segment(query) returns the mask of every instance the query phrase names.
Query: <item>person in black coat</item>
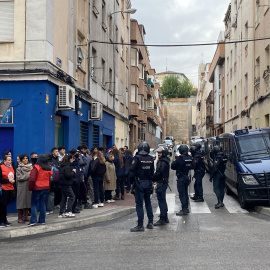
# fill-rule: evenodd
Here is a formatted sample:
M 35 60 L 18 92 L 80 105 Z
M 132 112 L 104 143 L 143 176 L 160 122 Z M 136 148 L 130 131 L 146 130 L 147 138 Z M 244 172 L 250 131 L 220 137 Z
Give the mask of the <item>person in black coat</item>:
M 62 197 L 62 199 L 60 205 L 60 209 L 59 216 L 66 217 L 75 217 L 75 216 L 72 212 L 72 208 L 75 198 L 72 188 L 73 181 L 76 171 L 77 170 L 72 167 L 73 158 L 72 154 L 69 154 L 65 156 L 64 157 L 62 161 L 61 160 L 59 174 L 60 174 L 59 181 L 59 187 L 61 191 Z

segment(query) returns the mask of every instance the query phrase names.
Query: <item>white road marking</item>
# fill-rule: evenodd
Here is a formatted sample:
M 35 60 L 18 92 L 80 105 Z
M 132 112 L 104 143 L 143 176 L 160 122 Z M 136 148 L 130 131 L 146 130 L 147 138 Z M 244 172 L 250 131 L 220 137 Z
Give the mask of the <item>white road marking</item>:
M 175 194 L 173 193 L 170 193 L 166 194 L 166 199 L 168 207 L 168 213 L 175 213 Z M 156 215 L 159 215 L 160 213 L 160 211 L 159 206 L 156 211 Z
M 211 212 L 206 202 L 205 201 L 203 202 L 197 202 L 197 203 L 190 199 L 190 203 L 191 213 L 199 214 L 204 213 L 211 213 Z
M 240 206 L 238 201 L 237 201 L 233 198 L 230 196 L 225 196 L 223 201 L 225 206 L 229 213 L 250 213 L 246 210 L 241 208 L 241 206 Z

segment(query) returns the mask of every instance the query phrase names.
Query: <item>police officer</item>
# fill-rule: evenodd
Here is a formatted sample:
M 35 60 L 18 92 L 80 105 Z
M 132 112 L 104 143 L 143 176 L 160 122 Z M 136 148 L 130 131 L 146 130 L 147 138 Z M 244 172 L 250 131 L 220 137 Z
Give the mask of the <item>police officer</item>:
M 225 179 L 225 172 L 227 159 L 226 155 L 222 152 L 222 150 L 220 146 L 216 145 L 213 149 L 214 158 L 213 162 L 213 166 L 210 178 L 210 183 L 213 179 L 213 188 L 218 200 L 218 202 L 215 206 L 215 209 L 217 209 L 224 206 L 223 201 L 224 197 Z
M 189 172 L 192 168 L 192 158 L 188 153 L 188 149 L 187 145 L 181 145 L 178 149 L 181 155 L 171 163 L 171 169 L 176 170 L 177 180 L 177 187 L 179 194 L 179 198 L 181 202 L 182 206 L 182 210 L 175 214 L 179 216 L 186 215 L 189 213 L 188 204 L 189 204 L 188 189 L 189 183 L 190 183 L 188 175 Z
M 190 151 L 192 155 L 193 159 L 192 165 L 194 170 L 194 179 L 195 177 L 194 189 L 195 193 L 193 197 L 190 198 L 193 200 L 195 201 L 193 202 L 204 202 L 203 195 L 203 191 L 202 180 L 205 174 L 205 165 L 202 154 L 200 151 L 201 146 L 198 142 L 195 146 L 191 146 Z
M 152 191 L 152 183 L 154 172 L 154 162 L 153 157 L 149 156 L 150 149 L 150 145 L 146 142 L 141 142 L 138 146 L 138 154 L 135 156 L 129 169 L 129 171 L 131 174 L 131 179 L 132 183 L 135 180 L 136 185 L 135 190 L 135 194 L 136 210 L 138 218 L 138 225 L 130 230 L 131 232 L 144 231 L 143 223 L 144 219 L 143 200 L 145 201 L 145 207 L 147 212 L 148 220 L 147 229 L 153 229 L 153 212 L 150 198 Z
M 167 158 L 168 153 L 167 149 L 162 148 L 164 147 L 159 147 L 156 151 L 158 154 L 158 159 L 156 167 L 156 171 L 153 178 L 155 182 L 157 182 L 156 192 L 158 201 L 158 203 L 160 210 L 160 218 L 155 224 L 154 222 L 154 226 L 159 226 L 166 225 L 166 223 L 169 223 L 168 216 L 167 217 L 168 208 L 166 200 L 166 190 L 168 186 L 169 174 L 170 166 L 168 156 Z

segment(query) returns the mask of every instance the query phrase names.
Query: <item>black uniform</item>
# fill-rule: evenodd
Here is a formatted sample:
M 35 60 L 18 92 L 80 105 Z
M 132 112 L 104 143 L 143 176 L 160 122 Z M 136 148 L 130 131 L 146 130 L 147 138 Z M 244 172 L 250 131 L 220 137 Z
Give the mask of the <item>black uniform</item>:
M 182 153 L 175 161 L 173 161 L 171 165 L 171 169 L 176 170 L 177 180 L 177 187 L 179 194 L 179 198 L 181 202 L 182 206 L 182 210 L 176 215 L 185 215 L 189 213 L 188 206 L 189 202 L 188 193 L 188 188 L 190 181 L 188 175 L 189 172 L 192 168 L 192 157 L 186 152 Z
M 153 213 L 150 198 L 152 191 L 152 183 L 154 172 L 154 162 L 153 158 L 149 155 L 143 155 L 137 154 L 134 158 L 130 167 L 129 170 L 132 176 L 134 176 L 130 178 L 134 181 L 136 181 L 135 194 L 136 209 L 138 218 L 138 227 L 143 228 L 144 213 L 143 208 L 143 199 L 145 202 L 145 207 L 147 212 L 148 220 L 149 220 L 148 224 L 153 224 Z M 150 228 L 152 226 L 146 226 Z
M 194 198 L 193 196 L 195 202 L 202 202 L 204 201 L 203 196 L 203 191 L 202 180 L 205 174 L 205 166 L 202 154 L 200 153 L 202 152 L 197 151 L 194 155 L 192 165 L 193 165 L 195 182 L 194 185 L 194 189 L 195 193 Z
M 213 166 L 210 178 L 210 180 L 211 182 L 213 178 L 213 188 L 218 200 L 218 204 L 215 205 L 215 208 L 219 208 L 224 206 L 223 201 L 224 197 L 225 179 L 225 172 L 227 160 L 227 156 L 222 152 L 218 152 L 215 156 L 213 162 Z
M 160 225 L 164 225 L 168 220 L 167 214 L 168 210 L 168 208 L 166 200 L 166 190 L 168 186 L 169 172 L 170 168 L 169 159 L 166 157 L 162 157 L 157 161 L 156 171 L 154 175 L 154 181 L 157 182 L 156 192 L 158 201 L 158 203 L 160 210 L 160 220 L 153 225 L 157 226 Z

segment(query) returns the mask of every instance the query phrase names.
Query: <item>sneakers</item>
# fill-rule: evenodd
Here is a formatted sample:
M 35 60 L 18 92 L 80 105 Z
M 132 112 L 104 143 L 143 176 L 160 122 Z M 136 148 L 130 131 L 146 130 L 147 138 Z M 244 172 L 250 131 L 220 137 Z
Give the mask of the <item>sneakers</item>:
M 104 205 L 104 203 L 100 203 L 99 202 L 98 207 L 103 207 Z
M 111 203 L 111 200 L 107 200 L 107 201 L 104 202 L 106 203 Z
M 28 227 L 37 226 L 37 223 L 30 223 L 29 222 Z
M 49 211 L 45 213 L 47 214 L 45 215 L 47 215 L 53 214 L 53 211 Z
M 63 214 L 59 213 L 58 218 L 62 218 L 64 214 L 62 213 Z
M 66 212 L 68 213 L 65 213 L 61 216 L 64 218 L 74 218 L 75 216 L 76 215 L 71 212 Z
M 97 209 L 99 205 L 98 204 L 94 204 L 92 205 L 94 209 Z
M 110 202 L 113 203 L 116 201 L 112 199 L 111 198 Z
M 6 224 L 5 222 L 6 227 L 12 226 L 12 224 L 7 221 Z
M 6 227 L 6 224 L 4 223 L 0 223 L 0 228 L 2 228 Z

